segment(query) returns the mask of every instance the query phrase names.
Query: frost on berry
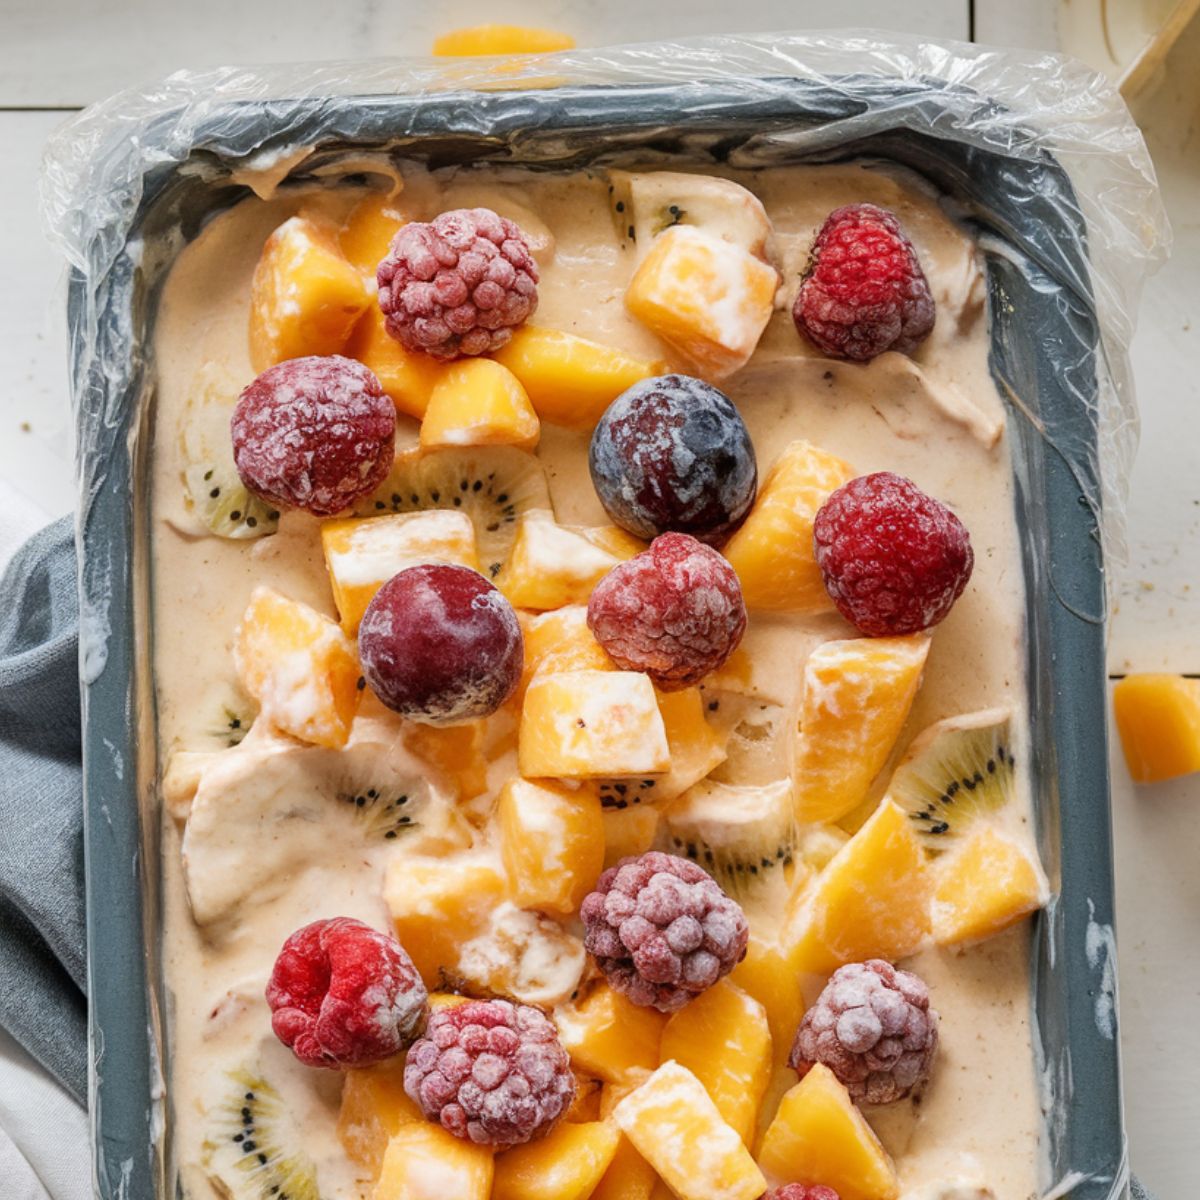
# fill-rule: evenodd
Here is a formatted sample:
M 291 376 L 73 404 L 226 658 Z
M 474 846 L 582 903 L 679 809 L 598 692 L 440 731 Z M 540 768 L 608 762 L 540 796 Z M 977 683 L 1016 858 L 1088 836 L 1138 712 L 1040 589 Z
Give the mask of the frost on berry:
M 388 333 L 411 351 L 421 351 L 443 360 L 494 352 L 510 341 L 512 329 L 524 322 L 537 308 L 538 269 L 523 231 L 513 222 L 486 208 L 448 210 L 429 223 L 411 222 L 400 228 L 377 271 L 378 297 Z
M 840 1200 L 840 1196 L 833 1188 L 822 1185 L 807 1185 L 799 1183 L 791 1183 L 767 1192 L 761 1200 Z
M 822 1063 L 830 1069 L 857 1103 L 886 1104 L 906 1097 L 929 1077 L 938 1044 L 938 1015 L 931 1007 L 928 988 L 915 974 L 899 970 L 881 959 L 846 965 L 836 971 L 814 1005 L 803 1016 L 788 1062 L 802 1079 L 815 1064 Z
M 396 1055 L 418 1034 L 427 1014 L 427 993 L 418 971 L 398 941 L 352 918 L 336 918 L 312 923 L 291 934 L 280 951 L 265 991 L 275 1034 L 307 1066 L 337 1068 L 364 1067 Z
M 722 665 L 739 644 L 746 626 L 746 612 L 737 575 L 721 554 L 687 534 L 669 533 L 657 537 L 648 549 L 610 571 L 593 592 L 588 605 L 588 628 L 621 669 L 645 672 L 663 690 L 675 690 L 691 686 Z
M 436 1121 L 457 1137 L 482 1145 L 504 1147 L 525 1143 L 548 1132 L 570 1106 L 575 1096 L 575 1079 L 554 1023 L 536 1008 L 498 999 L 441 1008 L 431 1015 L 424 1036 L 410 1048 L 404 1071 L 404 1089 L 429 1120 Z
M 604 872 L 580 909 L 585 928 L 585 945 L 612 986 L 636 1004 L 674 1013 L 731 971 L 745 955 L 748 942 L 748 923 L 742 910 L 701 867 L 691 861 L 652 850 L 636 858 L 627 858 Z

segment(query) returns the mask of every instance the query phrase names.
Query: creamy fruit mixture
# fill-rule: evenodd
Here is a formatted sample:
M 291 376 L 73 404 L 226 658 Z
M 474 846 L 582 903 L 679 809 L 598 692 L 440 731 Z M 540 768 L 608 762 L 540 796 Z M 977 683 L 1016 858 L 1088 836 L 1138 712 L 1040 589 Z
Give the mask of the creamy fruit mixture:
M 178 256 L 157 317 L 154 476 L 154 662 L 164 774 L 164 858 L 174 1157 L 189 1197 L 626 1196 L 755 1197 L 779 1183 L 830 1184 L 843 1200 L 1034 1196 L 1038 1133 L 1029 1015 L 1026 915 L 1045 897 L 1030 830 L 1024 702 L 1023 597 L 1003 407 L 988 373 L 985 298 L 977 249 L 916 180 L 866 165 L 769 169 L 732 178 L 405 168 L 391 197 L 338 186 L 249 199 L 218 217 Z M 724 549 L 749 614 L 740 646 L 697 680 L 668 691 L 609 655 L 588 630 L 588 598 L 601 580 L 646 548 L 647 532 L 602 503 L 589 472 L 589 440 L 602 413 L 627 389 L 671 370 L 710 381 L 734 403 L 757 455 L 757 499 Z M 498 1152 L 434 1121 L 403 1091 L 405 1034 L 379 1066 L 312 1067 L 276 1037 L 264 992 L 280 949 L 295 930 L 327 918 L 353 918 L 397 939 L 432 996 L 431 1030 L 459 996 L 507 998 L 550 1013 L 574 1073 L 575 1101 L 533 1139 Z M 240 392 L 277 361 L 341 353 L 365 363 L 397 408 L 397 474 L 334 520 L 291 506 L 232 456 L 228 425 Z M 516 692 L 491 715 L 444 726 L 402 716 L 357 655 L 380 620 L 371 599 L 402 567 L 451 563 L 494 580 L 519 616 L 525 660 Z M 961 519 L 974 550 L 974 574 L 947 617 L 928 632 L 867 638 L 837 612 L 812 559 L 812 515 L 847 480 L 885 470 L 910 480 Z M 631 999 L 584 944 L 580 913 L 605 866 L 655 848 L 705 865 L 749 926 L 746 957 L 671 1013 Z M 414 350 L 380 311 L 374 272 L 401 224 L 480 207 L 517 224 L 536 267 L 536 311 L 514 331 L 470 345 L 440 327 Z M 937 309 L 932 331 L 866 362 L 838 358 L 799 331 L 790 311 L 819 229 L 833 209 L 866 202 L 891 211 L 912 243 Z M 913 1042 L 916 1082 L 883 1072 L 902 1097 L 879 1105 L 835 1063 L 787 1065 L 800 1017 L 841 1012 L 824 985 L 841 964 L 897 960 L 926 985 L 940 1036 Z M 401 970 L 388 986 L 421 989 Z

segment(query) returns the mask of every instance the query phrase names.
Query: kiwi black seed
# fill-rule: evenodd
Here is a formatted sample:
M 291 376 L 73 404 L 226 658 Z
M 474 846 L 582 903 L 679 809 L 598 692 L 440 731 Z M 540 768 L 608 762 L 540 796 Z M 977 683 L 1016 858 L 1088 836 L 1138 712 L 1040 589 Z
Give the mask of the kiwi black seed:
M 375 786 L 355 791 L 339 792 L 337 798 L 339 803 L 352 809 L 356 820 L 360 822 L 369 840 L 381 839 L 392 841 L 418 828 L 420 823 L 415 814 L 420 798 L 407 792 L 388 794 Z

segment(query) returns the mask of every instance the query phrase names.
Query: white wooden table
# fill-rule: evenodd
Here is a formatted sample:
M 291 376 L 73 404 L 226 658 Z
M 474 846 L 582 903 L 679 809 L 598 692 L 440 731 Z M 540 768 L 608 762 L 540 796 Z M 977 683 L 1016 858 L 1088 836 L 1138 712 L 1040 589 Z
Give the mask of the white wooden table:
M 1046 0 L 742 0 L 736 5 L 715 0 L 509 0 L 458 0 L 450 8 L 369 0 L 293 0 L 287 15 L 240 0 L 210 0 L 191 7 L 145 0 L 0 0 L 0 359 L 0 476 L 53 517 L 72 508 L 61 263 L 40 235 L 35 183 L 43 141 L 65 113 L 115 90 L 187 66 L 421 53 L 444 27 L 500 19 L 567 29 L 585 46 L 702 33 L 857 25 L 914 31 L 935 37 L 1054 48 L 1054 4 Z M 1136 111 L 1148 132 L 1176 228 L 1176 258 L 1149 286 L 1134 354 L 1143 416 L 1143 437 L 1130 506 L 1130 560 L 1112 625 L 1110 671 L 1169 670 L 1200 674 L 1200 411 L 1194 324 L 1200 327 L 1200 229 L 1194 213 L 1200 154 L 1194 121 L 1198 95 L 1190 65 L 1200 54 L 1200 25 L 1176 51 L 1177 70 Z M 1134 1166 L 1161 1200 L 1194 1200 L 1198 1189 L 1193 1147 L 1200 1120 L 1200 779 L 1135 792 L 1116 750 L 1112 762 L 1118 870 L 1122 1013 L 1128 1119 Z

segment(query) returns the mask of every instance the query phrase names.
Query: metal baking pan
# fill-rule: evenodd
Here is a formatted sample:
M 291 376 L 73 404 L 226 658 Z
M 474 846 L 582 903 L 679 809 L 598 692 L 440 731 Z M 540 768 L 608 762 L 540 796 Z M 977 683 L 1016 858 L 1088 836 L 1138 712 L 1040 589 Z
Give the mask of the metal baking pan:
M 1113 889 L 1105 723 L 1104 577 L 1096 515 L 1087 497 L 1099 494 L 1096 411 L 1077 397 L 1096 397 L 1099 328 L 1090 285 L 1085 225 L 1065 171 L 1048 154 L 1032 160 L 963 144 L 938 133 L 949 85 L 936 81 L 907 84 L 866 75 L 840 78 L 837 88 L 800 79 L 772 79 L 769 89 L 718 83 L 569 87 L 546 91 L 355 97 L 212 104 L 184 162 L 174 152 L 146 173 L 130 244 L 100 284 L 99 328 L 88 331 L 83 278 L 73 275 L 68 299 L 85 485 L 80 520 L 85 653 L 84 723 L 92 1111 L 97 1195 L 102 1200 L 164 1200 L 175 1186 L 169 1156 L 170 1111 L 163 1084 L 165 1000 L 161 972 L 156 727 L 150 666 L 148 460 L 154 416 L 153 328 L 157 295 L 175 252 L 211 215 L 249 194 L 229 174 L 247 155 L 302 144 L 316 149 L 292 177 L 302 178 L 350 152 L 382 151 L 439 165 L 491 160 L 553 169 L 653 155 L 678 163 L 728 162 L 741 167 L 867 157 L 897 162 L 929 179 L 981 237 L 990 295 L 991 371 L 1010 407 L 1017 508 L 1027 585 L 1028 667 L 1039 838 L 1057 897 L 1034 924 L 1033 961 L 1036 1069 L 1043 1085 L 1045 1182 L 1080 1200 L 1124 1197 L 1125 1151 L 1113 988 Z M 852 116 L 859 135 L 850 142 L 822 135 L 831 122 Z M 166 143 L 175 117 L 168 110 L 145 137 Z M 89 643 L 89 624 L 107 612 L 106 637 Z M 100 351 L 92 361 L 83 352 L 91 335 Z

